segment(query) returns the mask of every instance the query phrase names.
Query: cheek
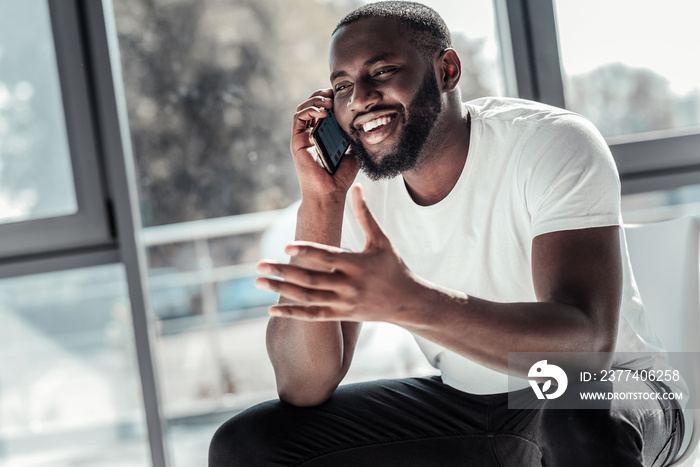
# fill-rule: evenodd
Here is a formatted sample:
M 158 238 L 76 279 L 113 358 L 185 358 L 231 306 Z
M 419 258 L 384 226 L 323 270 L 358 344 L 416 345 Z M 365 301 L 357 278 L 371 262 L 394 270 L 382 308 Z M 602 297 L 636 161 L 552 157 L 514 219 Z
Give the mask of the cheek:
M 351 134 L 351 129 L 350 125 L 352 121 L 353 116 L 350 111 L 347 110 L 345 103 L 341 100 L 335 100 L 333 109 L 337 120 L 343 130 L 347 133 Z

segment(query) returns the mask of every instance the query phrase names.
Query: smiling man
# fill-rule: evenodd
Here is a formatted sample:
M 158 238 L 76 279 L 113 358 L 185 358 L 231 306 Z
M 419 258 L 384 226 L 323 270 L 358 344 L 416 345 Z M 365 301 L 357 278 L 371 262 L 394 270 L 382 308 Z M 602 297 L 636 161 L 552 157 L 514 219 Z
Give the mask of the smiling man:
M 444 22 L 432 9 L 410 2 L 381 2 L 356 9 L 341 21 L 332 36 L 330 62 L 332 88 L 316 92 L 300 105 L 293 121 L 291 147 L 302 191 L 295 242 L 286 248 L 291 264 L 260 263 L 257 286 L 280 293 L 282 300 L 270 309 L 267 342 L 281 400 L 258 405 L 231 419 L 217 431 L 210 448 L 210 466 L 250 465 L 587 466 L 663 465 L 676 454 L 683 431 L 681 413 L 670 401 L 655 401 L 644 409 L 617 401 L 604 410 L 548 410 L 545 404 L 517 410 L 508 408 L 508 352 L 618 352 L 609 364 L 622 368 L 649 368 L 649 361 L 623 360 L 621 351 L 644 351 L 654 337 L 642 334 L 647 329 L 620 231 L 619 182 L 614 162 L 602 137 L 584 118 L 566 111 L 518 99 L 488 98 L 462 104 L 459 90 L 460 64 Z M 339 386 L 350 365 L 361 325 L 365 321 L 386 321 L 410 330 L 429 361 L 441 371 L 440 377 L 391 380 Z M 308 127 L 332 108 L 353 146 L 333 177 L 317 165 Z M 519 391 L 531 391 L 527 380 L 522 378 Z

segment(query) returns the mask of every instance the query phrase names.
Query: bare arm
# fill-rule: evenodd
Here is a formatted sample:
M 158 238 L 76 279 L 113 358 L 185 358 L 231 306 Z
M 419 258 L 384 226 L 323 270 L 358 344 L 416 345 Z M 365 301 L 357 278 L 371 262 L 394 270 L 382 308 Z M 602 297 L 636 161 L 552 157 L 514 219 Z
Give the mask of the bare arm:
M 265 280 L 266 287 L 305 302 L 306 306 L 286 305 L 273 307 L 270 313 L 309 321 L 328 320 L 387 321 L 404 327 L 462 355 L 502 372 L 507 372 L 508 352 L 613 351 L 618 321 L 622 279 L 618 226 L 556 232 L 535 237 L 532 246 L 532 269 L 537 302 L 523 303 L 499 303 L 463 296 L 418 277 L 405 267 L 362 201 L 354 200 L 355 213 L 368 238 L 368 246 L 363 253 L 334 252 L 312 244 L 293 244 L 287 250 L 296 257 L 311 258 L 335 266 L 335 271 L 311 273 L 295 267 L 269 264 L 261 267 L 267 272 L 282 277 L 284 281 Z M 327 290 L 336 290 L 332 296 L 327 294 Z
M 618 226 L 555 232 L 536 237 L 532 244 L 532 266 L 534 287 L 538 302 L 528 303 L 497 303 L 472 297 L 462 298 L 426 282 L 420 289 L 419 303 L 440 304 L 432 310 L 420 309 L 398 318 L 406 328 L 501 372 L 508 372 L 508 352 L 613 352 L 621 300 L 622 274 Z M 522 368 L 523 373 L 527 374 L 527 368 Z
M 300 406 L 318 405 L 328 398 L 343 378 L 349 367 L 360 327 L 360 322 L 308 322 L 272 317 L 269 322 L 267 332 L 267 343 L 268 353 L 274 367 L 279 395 L 282 400 Z M 302 203 L 298 213 L 296 238 L 315 241 L 326 245 L 337 246 L 340 242 L 340 227 L 342 219 L 342 204 L 334 208 L 309 205 Z M 290 263 L 315 269 L 324 269 L 312 260 L 294 259 Z
M 333 392 L 348 370 L 359 332 L 360 322 L 319 322 L 313 323 L 272 317 L 269 322 L 266 339 L 268 353 L 275 372 L 279 396 L 284 401 L 301 406 L 317 405 L 325 401 Z M 302 201 L 297 218 L 296 239 L 310 241 L 333 247 L 340 246 L 342 222 L 346 193 L 358 170 L 357 160 L 348 154 L 333 178 L 313 159 L 313 149 L 306 123 L 326 116 L 326 110 L 332 106 L 332 90 L 322 90 L 317 92 L 299 106 L 293 120 L 291 148 L 302 191 Z M 292 264 L 316 270 L 329 270 L 327 266 L 313 259 L 292 258 Z M 280 303 L 290 303 L 283 297 Z

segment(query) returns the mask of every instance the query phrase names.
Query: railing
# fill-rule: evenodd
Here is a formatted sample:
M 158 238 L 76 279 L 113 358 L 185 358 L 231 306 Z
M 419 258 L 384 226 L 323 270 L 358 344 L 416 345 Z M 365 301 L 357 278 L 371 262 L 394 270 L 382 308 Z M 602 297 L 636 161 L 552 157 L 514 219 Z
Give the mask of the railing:
M 149 277 L 149 288 L 151 292 L 175 287 L 202 286 L 202 309 L 204 315 L 215 315 L 217 311 L 216 284 L 228 280 L 245 278 L 255 275 L 255 263 L 246 263 L 217 267 L 213 267 L 209 245 L 209 239 L 263 232 L 279 219 L 284 210 L 270 211 L 189 222 L 146 228 L 141 231 L 141 242 L 146 248 L 170 244 L 190 242 L 194 244 L 196 270 L 192 271 L 168 273 Z
M 145 247 L 165 244 L 206 239 L 218 237 L 260 232 L 264 230 L 274 223 L 285 210 L 266 211 L 262 212 L 195 221 L 145 228 L 141 232 L 141 241 Z
M 251 316 L 264 316 L 264 307 L 258 309 L 252 314 L 231 312 L 229 319 L 222 319 L 217 298 L 217 287 L 227 281 L 249 278 L 256 274 L 255 270 L 256 262 L 213 267 L 209 241 L 215 238 L 261 233 L 265 231 L 280 219 L 285 210 L 270 211 L 146 228 L 142 230 L 140 238 L 143 246 L 149 248 L 179 243 L 193 243 L 194 247 L 196 269 L 191 271 L 166 273 L 157 275 L 149 274 L 149 291 L 151 296 L 166 289 L 188 288 L 201 287 L 201 306 L 202 316 L 186 316 L 160 320 L 160 335 L 180 333 L 195 330 L 204 330 L 208 335 L 208 343 L 219 373 L 213 397 L 219 400 L 228 392 L 230 377 L 229 370 L 222 348 L 222 321 L 233 321 Z M 211 411 L 212 404 L 202 404 L 200 410 Z M 153 311 L 151 316 L 158 316 Z M 178 413 L 184 412 L 179 408 Z M 190 410 L 196 413 L 197 409 Z

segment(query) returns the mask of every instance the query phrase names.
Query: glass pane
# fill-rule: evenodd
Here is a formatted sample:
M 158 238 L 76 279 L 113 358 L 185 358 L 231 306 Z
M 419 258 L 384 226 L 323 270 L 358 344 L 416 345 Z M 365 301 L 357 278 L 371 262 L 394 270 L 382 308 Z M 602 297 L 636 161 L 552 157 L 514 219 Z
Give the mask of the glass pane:
M 498 44 L 496 32 L 495 18 L 492 0 L 473 0 L 468 2 L 449 0 L 420 0 L 419 2 L 436 10 L 446 22 L 452 35 L 453 45 L 460 57 L 462 66 L 462 76 L 460 82 L 460 87 L 464 101 L 486 96 L 505 96 L 505 84 L 504 75 L 501 65 L 501 54 Z M 373 3 L 368 0 L 363 0 L 363 3 Z
M 351 0 L 184 0 L 158 3 L 142 0 L 114 0 L 133 149 L 139 176 L 141 213 L 147 236 L 151 313 L 158 322 L 157 359 L 172 457 L 176 467 L 201 466 L 211 437 L 217 426 L 234 412 L 276 395 L 273 372 L 264 346 L 268 306 L 276 301 L 276 295 L 254 288 L 255 265 L 261 257 L 282 259 L 282 246 L 293 238 L 298 184 L 289 150 L 290 122 L 297 105 L 314 90 L 329 86 L 328 51 L 331 33 L 341 17 L 363 2 Z M 454 45 L 461 56 L 463 100 L 505 94 L 491 0 L 460 2 L 437 0 L 425 2 L 440 12 L 452 28 Z M 346 382 L 428 372 L 432 370 L 404 330 L 368 324 Z
M 298 103 L 316 89 L 329 86 L 328 56 L 329 38 L 338 20 L 360 2 L 319 0 L 203 1 L 188 0 L 158 4 L 158 8 L 143 0 L 116 0 L 114 4 L 133 147 L 138 170 L 143 225 L 151 226 L 283 208 L 299 198 L 298 186 L 289 152 L 290 121 Z M 436 0 L 425 2 L 441 11 L 454 32 L 454 45 L 460 53 L 463 67 L 462 87 L 464 100 L 504 93 L 491 0 L 463 2 Z
M 121 264 L 97 267 L 0 280 L 0 420 L 0 464 L 16 466 L 63 465 L 86 466 L 149 465 L 150 460 L 139 380 L 136 363 L 125 274 Z
M 687 215 L 700 216 L 700 185 L 691 185 L 668 190 L 663 190 L 627 195 L 622 196 L 623 219 L 627 223 L 646 223 L 667 220 Z
M 24 0 L 20 1 L 0 1 L 0 224 L 5 223 L 75 214 L 78 210 L 68 143 L 48 5 L 46 0 Z
M 555 1 L 567 107 L 586 116 L 607 136 L 626 135 L 655 130 L 689 131 L 700 127 L 700 64 L 694 51 L 695 45 L 700 43 L 700 30 L 697 26 L 697 19 L 700 15 L 700 4 L 695 0 L 667 0 L 662 5 L 651 0 L 592 0 L 581 2 L 566 0 Z

